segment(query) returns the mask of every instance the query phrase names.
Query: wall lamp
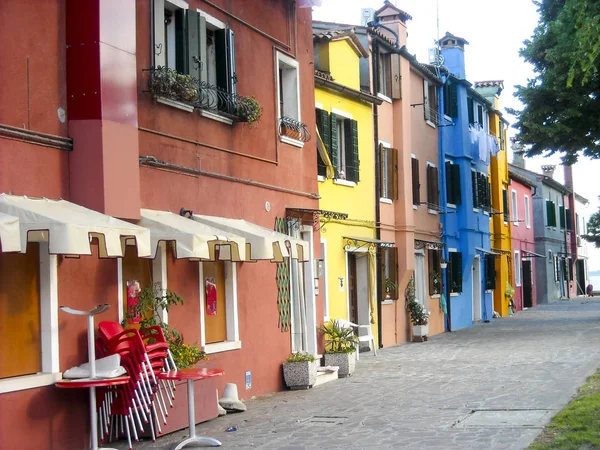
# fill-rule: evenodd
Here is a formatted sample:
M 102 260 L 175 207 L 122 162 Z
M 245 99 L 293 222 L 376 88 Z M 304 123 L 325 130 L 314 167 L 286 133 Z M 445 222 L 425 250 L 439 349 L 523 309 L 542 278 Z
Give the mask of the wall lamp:
M 180 216 L 186 217 L 191 219 L 193 215 L 193 211 L 191 210 L 185 209 L 183 206 L 180 210 Z
M 440 265 L 441 269 L 446 269 L 449 261 L 445 259 L 441 259 Z

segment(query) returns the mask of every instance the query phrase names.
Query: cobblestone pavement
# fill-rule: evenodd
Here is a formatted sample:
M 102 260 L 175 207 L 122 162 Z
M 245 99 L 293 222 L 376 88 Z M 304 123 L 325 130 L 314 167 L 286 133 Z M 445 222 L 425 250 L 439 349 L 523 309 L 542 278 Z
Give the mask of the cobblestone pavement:
M 488 324 L 479 324 L 469 329 L 435 336 L 425 343 L 411 343 L 381 350 L 376 357 L 362 353 L 353 377 L 331 382 L 306 391 L 286 391 L 247 401 L 248 412 L 216 419 L 198 426 L 197 433 L 214 437 L 222 441 L 224 449 L 392 449 L 522 449 L 529 445 L 553 415 L 566 404 L 580 385 L 600 366 L 600 301 L 592 299 L 577 299 L 538 307 Z M 162 438 L 156 443 L 135 444 L 135 449 L 168 449 L 186 433 L 179 432 Z M 238 426 L 237 432 L 224 432 L 229 426 Z

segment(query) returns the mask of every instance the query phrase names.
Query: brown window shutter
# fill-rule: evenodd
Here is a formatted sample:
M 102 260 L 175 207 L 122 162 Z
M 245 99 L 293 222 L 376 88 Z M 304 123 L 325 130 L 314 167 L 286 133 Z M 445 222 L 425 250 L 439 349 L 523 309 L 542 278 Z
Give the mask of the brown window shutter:
M 385 157 L 384 146 L 380 143 L 378 148 L 380 165 L 379 182 L 379 197 L 382 198 L 384 193 L 384 179 L 385 173 L 384 166 L 383 162 Z
M 400 54 L 391 54 L 391 82 L 392 84 L 391 95 L 393 99 L 402 99 L 401 80 Z
M 437 167 L 432 166 L 431 169 L 432 194 L 432 198 L 430 202 L 432 204 L 436 206 L 439 206 L 439 188 L 438 171 Z
M 393 153 L 394 149 L 388 148 L 386 152 L 387 164 L 387 173 L 386 175 L 388 198 L 394 200 L 397 198 L 395 194 L 394 183 L 394 174 L 395 170 L 394 161 L 394 157 Z
M 412 162 L 412 181 L 413 201 L 413 205 L 419 205 L 420 201 L 419 166 L 419 161 L 415 158 L 411 158 Z
M 388 249 L 390 256 L 389 261 L 390 259 L 390 277 L 395 284 L 396 288 L 392 294 L 393 299 L 399 299 L 398 276 L 398 247 L 392 247 Z
M 391 166 L 393 171 L 392 174 L 392 184 L 393 184 L 391 192 L 393 196 L 394 201 L 399 198 L 398 187 L 398 150 L 394 148 L 388 149 L 388 153 L 391 154 L 391 159 L 392 163 Z

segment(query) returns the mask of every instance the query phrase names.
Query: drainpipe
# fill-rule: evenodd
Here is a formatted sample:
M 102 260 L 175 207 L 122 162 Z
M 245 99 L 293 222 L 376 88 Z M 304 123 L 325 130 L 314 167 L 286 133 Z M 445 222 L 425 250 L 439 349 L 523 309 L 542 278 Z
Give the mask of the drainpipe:
M 380 199 L 381 195 L 380 190 L 380 169 L 381 163 L 380 159 L 378 131 L 378 105 L 373 102 L 373 118 L 374 140 L 375 162 L 375 212 L 376 234 L 376 239 L 380 240 L 381 236 Z M 381 248 L 378 246 L 376 256 L 376 278 L 378 287 L 377 292 L 378 339 L 379 347 L 382 348 L 382 311 L 381 300 L 383 297 L 383 283 L 381 270 L 379 270 L 382 266 L 382 255 Z M 372 39 L 372 44 L 373 48 L 372 55 L 372 72 L 374 92 L 379 92 L 379 79 L 377 71 L 378 65 L 378 45 L 376 39 Z

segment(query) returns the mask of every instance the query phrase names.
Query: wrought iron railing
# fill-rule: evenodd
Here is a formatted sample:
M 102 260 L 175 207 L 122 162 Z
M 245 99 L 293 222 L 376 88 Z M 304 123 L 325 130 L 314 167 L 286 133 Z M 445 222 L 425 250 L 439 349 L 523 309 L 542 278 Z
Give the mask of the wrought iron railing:
M 148 84 L 149 92 L 154 96 L 166 98 L 187 104 L 196 108 L 212 112 L 239 122 L 252 122 L 258 120 L 262 112 L 262 108 L 254 98 L 239 96 L 188 75 L 181 74 L 174 70 L 163 67 L 144 69 L 150 73 Z
M 285 116 L 280 119 L 279 124 L 278 131 L 280 136 L 284 136 L 303 142 L 307 142 L 311 139 L 311 135 L 308 130 L 306 124 L 298 121 L 292 118 Z

